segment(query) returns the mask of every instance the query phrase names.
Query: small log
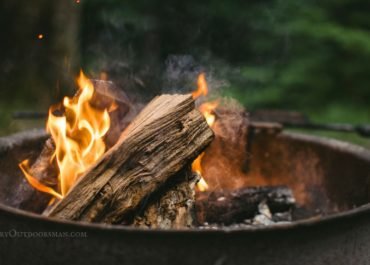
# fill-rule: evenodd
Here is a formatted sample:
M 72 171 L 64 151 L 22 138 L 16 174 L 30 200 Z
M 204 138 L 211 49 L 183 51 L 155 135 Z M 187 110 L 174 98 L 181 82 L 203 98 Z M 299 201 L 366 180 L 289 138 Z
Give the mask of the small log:
M 165 187 L 157 191 L 155 195 L 148 199 L 149 203 L 145 203 L 143 212 L 136 216 L 133 225 L 139 227 L 150 228 L 173 229 L 179 229 L 193 226 L 195 194 L 195 185 L 199 180 L 199 176 L 191 172 L 190 167 L 176 175 L 176 180 L 172 181 L 170 187 Z
M 229 190 L 210 192 L 202 192 L 197 194 L 195 206 L 196 215 L 196 219 L 199 225 L 206 223 L 229 224 L 240 222 L 246 219 L 253 218 L 258 211 L 258 206 L 261 202 L 265 201 L 272 213 L 289 211 L 294 206 L 295 202 L 292 191 L 288 188 L 284 186 L 266 186 L 264 187 L 251 187 L 234 190 Z
M 213 133 L 207 124 L 204 118 L 195 107 L 194 101 L 190 95 L 164 95 L 157 97 L 148 104 L 125 130 L 116 144 L 91 168 L 59 203 L 50 211 L 49 216 L 69 220 L 79 220 L 89 222 L 100 222 L 112 224 L 124 222 L 125 218 L 135 212 L 142 201 L 161 187 L 196 158 L 213 139 Z
M 55 189 L 58 182 L 57 178 L 58 176 L 58 172 L 57 167 L 55 163 L 51 163 L 50 160 L 54 152 L 55 148 L 53 140 L 49 138 L 47 139 L 43 148 L 39 156 L 31 166 L 29 172 L 32 177 L 36 179 L 41 183 L 47 186 Z M 25 210 L 37 213 L 42 213 L 52 198 L 53 197 L 49 194 L 38 191 L 29 184 L 25 178 L 24 182 L 24 186 L 22 190 L 21 199 L 19 206 L 19 208 Z

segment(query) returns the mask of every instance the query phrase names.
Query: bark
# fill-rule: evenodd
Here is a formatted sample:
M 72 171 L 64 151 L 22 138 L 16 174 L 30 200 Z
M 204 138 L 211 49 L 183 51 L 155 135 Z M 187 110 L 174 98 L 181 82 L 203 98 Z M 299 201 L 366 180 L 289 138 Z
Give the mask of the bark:
M 175 181 L 163 189 L 160 189 L 155 195 L 148 199 L 148 203 L 145 203 L 143 212 L 135 217 L 134 226 L 140 227 L 151 228 L 174 229 L 178 229 L 192 227 L 194 218 L 195 186 L 196 183 L 199 179 L 198 175 L 192 173 L 190 168 L 179 173 Z M 185 174 L 185 180 L 183 179 Z

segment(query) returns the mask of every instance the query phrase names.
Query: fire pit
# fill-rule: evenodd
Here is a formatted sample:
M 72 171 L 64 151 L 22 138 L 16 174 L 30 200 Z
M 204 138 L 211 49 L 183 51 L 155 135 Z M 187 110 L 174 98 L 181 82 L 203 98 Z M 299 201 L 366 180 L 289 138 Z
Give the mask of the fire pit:
M 9 240 L 1 240 L 1 264 L 73 263 L 77 264 L 148 264 L 148 260 L 154 264 L 260 264 L 368 264 L 370 257 L 368 252 L 370 242 L 370 152 L 362 148 L 335 140 L 325 139 L 294 133 L 278 132 L 256 126 L 250 129 L 252 135 L 249 147 L 251 157 L 247 170 L 247 175 L 258 176 L 259 180 L 272 185 L 285 184 L 292 188 L 298 201 L 305 201 L 306 208 L 296 222 L 265 227 L 239 228 L 228 227 L 214 230 L 191 229 L 183 230 L 153 230 L 134 228 L 118 225 L 109 225 L 74 222 L 45 217 L 12 208 L 20 195 L 14 193 L 13 186 L 25 180 L 17 165 L 19 161 L 40 152 L 47 137 L 43 131 L 29 131 L 0 139 L 0 150 L 1 159 L 0 168 L 0 220 L 2 235 Z M 315 217 L 306 220 L 307 212 Z M 44 258 L 35 258 L 42 252 Z

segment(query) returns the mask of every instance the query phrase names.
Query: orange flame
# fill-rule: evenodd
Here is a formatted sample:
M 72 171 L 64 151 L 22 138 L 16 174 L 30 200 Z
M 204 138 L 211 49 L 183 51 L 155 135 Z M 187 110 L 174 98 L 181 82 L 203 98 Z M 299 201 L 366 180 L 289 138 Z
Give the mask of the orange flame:
M 209 126 L 212 128 L 216 119 L 215 113 L 213 113 L 219 104 L 219 101 L 213 101 L 211 102 L 205 102 L 198 108 L 205 118 Z M 208 93 L 208 86 L 205 78 L 205 74 L 201 73 L 198 77 L 198 83 L 197 81 L 198 86 L 197 90 L 192 93 L 193 98 L 196 99 L 203 95 L 205 97 Z M 201 164 L 204 153 L 202 153 L 196 158 L 192 164 L 192 171 L 202 175 L 202 169 Z M 200 180 L 197 184 L 198 191 L 206 191 L 209 187 L 205 179 L 202 176 Z
M 34 187 L 40 191 L 51 194 L 59 199 L 63 198 L 62 197 L 60 194 L 53 189 L 43 184 L 37 179 L 33 177 L 28 173 L 29 165 L 29 160 L 25 160 L 19 164 L 19 166 L 24 174 L 28 182 Z
M 193 98 L 196 99 L 203 95 L 204 96 L 206 96 L 208 93 L 208 86 L 205 78 L 205 74 L 204 73 L 200 73 L 197 80 L 197 90 L 193 91 L 192 94 Z
M 77 95 L 71 98 L 65 97 L 63 101 L 64 115 L 58 116 L 54 114 L 55 107 L 50 107 L 47 125 L 47 130 L 51 135 L 56 147 L 51 161 L 56 160 L 59 171 L 58 177 L 60 193 L 41 183 L 29 173 L 28 161 L 24 161 L 19 165 L 24 173 L 29 183 L 35 188 L 39 190 L 50 194 L 58 198 L 63 198 L 76 181 L 80 178 L 82 174 L 104 154 L 106 147 L 103 139 L 110 127 L 110 118 L 107 109 L 101 110 L 93 107 L 91 103 L 94 93 L 94 86 L 88 78 L 81 72 L 77 81 L 79 88 Z

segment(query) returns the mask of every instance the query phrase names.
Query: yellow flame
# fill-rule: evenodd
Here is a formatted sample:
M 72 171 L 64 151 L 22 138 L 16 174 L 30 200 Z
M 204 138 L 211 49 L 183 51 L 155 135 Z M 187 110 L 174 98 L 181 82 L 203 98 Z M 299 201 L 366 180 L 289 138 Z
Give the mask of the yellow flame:
M 214 125 L 216 118 L 214 111 L 217 107 L 219 105 L 219 101 L 217 100 L 215 101 L 203 103 L 199 108 L 199 111 L 203 114 L 206 120 L 208 125 L 211 127 Z
M 30 184 L 35 188 L 43 192 L 49 193 L 58 198 L 62 198 L 87 169 L 99 159 L 104 154 L 106 147 L 103 139 L 110 127 L 110 117 L 107 109 L 101 110 L 93 107 L 91 103 L 94 93 L 94 88 L 92 82 L 81 72 L 77 81 L 79 90 L 76 96 L 71 98 L 65 97 L 63 101 L 64 114 L 61 117 L 54 114 L 55 107 L 50 107 L 46 129 L 51 135 L 56 147 L 51 160 L 55 159 L 59 170 L 59 192 L 47 187 L 30 175 L 29 170 L 28 163 L 22 162 L 20 166 Z
M 217 101 L 213 101 L 211 102 L 205 102 L 199 107 L 199 111 L 202 113 L 206 120 L 208 125 L 211 127 L 214 125 L 216 118 L 214 111 L 220 103 Z M 206 181 L 202 176 L 202 168 L 201 164 L 203 156 L 204 156 L 204 152 L 196 158 L 192 164 L 192 171 L 198 173 L 201 177 L 200 181 L 196 184 L 199 191 L 205 191 L 209 189 L 209 187 Z M 208 93 L 208 86 L 205 78 L 205 74 L 201 73 L 198 77 L 198 83 L 197 81 L 198 86 L 196 90 L 192 93 L 193 98 L 196 99 L 203 95 L 205 97 Z
M 199 191 L 203 192 L 208 190 L 209 188 L 209 186 L 203 177 L 202 177 L 197 184 L 197 187 Z

